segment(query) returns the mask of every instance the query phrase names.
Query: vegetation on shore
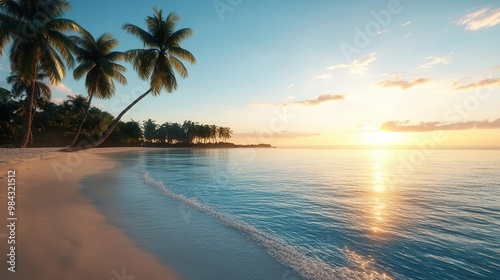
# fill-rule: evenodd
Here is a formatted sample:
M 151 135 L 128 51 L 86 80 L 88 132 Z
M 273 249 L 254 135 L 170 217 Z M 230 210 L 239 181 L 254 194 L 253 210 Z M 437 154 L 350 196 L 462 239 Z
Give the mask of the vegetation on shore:
M 88 98 L 78 95 L 69 97 L 63 104 L 59 105 L 48 101 L 46 96 L 40 96 L 34 101 L 37 105 L 36 114 L 32 115 L 32 123 L 33 141 L 29 144 L 33 147 L 60 147 L 73 140 L 75 127 L 80 128 L 79 136 L 74 143 L 90 143 L 102 135 L 115 119 L 111 114 L 96 107 L 90 107 Z M 170 146 L 183 147 L 195 144 L 209 146 L 216 144 L 220 146 L 228 146 L 227 140 L 232 137 L 233 131 L 228 127 L 202 124 L 191 121 L 185 121 L 181 124 L 173 122 L 166 122 L 160 125 L 150 119 L 141 123 L 137 121 L 120 122 L 103 144 L 105 146 Z M 0 91 L 0 146 L 9 147 L 14 147 L 22 138 L 25 99 L 15 98 L 15 94 L 4 89 Z M 82 125 L 81 121 L 83 115 L 87 120 Z
M 97 147 L 111 137 L 116 128 L 126 129 L 127 124 L 131 127 L 136 125 L 121 122 L 121 118 L 136 104 L 148 95 L 158 96 L 163 90 L 170 94 L 177 89 L 176 74 L 186 79 L 188 73 L 183 61 L 193 64 L 197 61 L 189 51 L 181 47 L 180 43 L 192 35 L 193 31 L 189 28 L 175 29 L 176 25 L 180 19 L 177 14 L 171 13 L 165 16 L 162 10 L 154 8 L 153 15 L 146 18 L 146 30 L 132 24 L 124 24 L 122 29 L 141 40 L 143 47 L 122 52 L 112 50 L 119 44 L 110 34 L 105 33 L 96 39 L 89 32 L 72 20 L 63 18 L 65 12 L 72 9 L 68 0 L 6 0 L 0 2 L 0 54 L 4 53 L 9 45 L 9 55 L 12 77 L 11 82 L 13 95 L 8 90 L 2 89 L 2 106 L 6 107 L 6 111 L 2 110 L 0 128 L 9 135 L 2 133 L 2 137 L 12 141 L 22 134 L 19 146 L 24 148 L 29 144 L 57 139 L 51 136 L 41 141 L 35 140 L 40 130 L 45 131 L 47 127 L 56 128 L 65 136 L 70 135 L 66 152 Z M 126 85 L 126 78 L 122 75 L 127 69 L 118 63 L 121 61 L 130 62 L 140 78 L 149 81 L 150 88 L 136 99 L 115 118 L 110 114 L 91 107 L 92 98 L 110 98 L 115 94 L 114 80 Z M 83 109 L 75 104 L 82 101 L 75 98 L 72 102 L 75 108 L 71 109 L 71 104 L 65 104 L 61 107 L 50 102 L 50 91 L 46 83 L 58 84 L 66 75 L 66 70 L 75 67 L 75 57 L 79 65 L 74 69 L 73 76 L 77 81 L 85 76 L 85 84 L 89 96 L 87 106 Z M 86 134 L 88 142 L 78 141 L 79 137 Z M 91 128 L 96 116 L 99 121 Z M 17 115 L 10 119 L 12 114 Z M 13 108 L 16 104 L 21 106 Z M 111 120 L 106 122 L 101 119 Z

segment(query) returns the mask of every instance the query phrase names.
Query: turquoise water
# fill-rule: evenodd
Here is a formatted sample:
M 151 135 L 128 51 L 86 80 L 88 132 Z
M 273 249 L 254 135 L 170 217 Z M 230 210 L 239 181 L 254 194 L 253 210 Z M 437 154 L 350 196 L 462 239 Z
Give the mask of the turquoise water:
M 153 150 L 110 155 L 120 166 L 101 174 L 86 178 L 84 193 L 93 199 L 99 210 L 109 222 L 120 227 L 138 244 L 178 272 L 183 279 L 276 279 L 287 280 L 310 279 L 498 279 L 500 272 L 500 150 L 447 150 L 425 151 L 414 150 L 218 149 L 185 149 Z

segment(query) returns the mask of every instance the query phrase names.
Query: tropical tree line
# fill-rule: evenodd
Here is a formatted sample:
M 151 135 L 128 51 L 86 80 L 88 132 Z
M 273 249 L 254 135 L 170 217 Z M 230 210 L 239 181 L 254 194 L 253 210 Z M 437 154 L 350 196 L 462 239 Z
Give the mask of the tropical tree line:
M 177 89 L 176 73 L 184 79 L 189 75 L 183 62 L 196 63 L 195 57 L 187 50 L 180 46 L 181 42 L 193 34 L 190 28 L 174 29 L 180 18 L 173 12 L 165 16 L 162 11 L 154 7 L 152 16 L 145 17 L 146 29 L 132 24 L 123 24 L 122 29 L 140 40 L 142 48 L 116 52 L 118 42 L 109 32 L 95 37 L 73 20 L 64 18 L 64 13 L 71 10 L 70 0 L 0 0 L 0 55 L 8 50 L 11 72 L 8 82 L 12 87 L 12 92 L 22 99 L 23 109 L 17 112 L 24 125 L 17 127 L 18 133 L 22 134 L 19 146 L 24 147 L 33 142 L 34 135 L 33 126 L 41 106 L 45 106 L 43 113 L 54 109 L 54 105 L 38 103 L 43 99 L 47 100 L 50 92 L 46 83 L 57 84 L 65 78 L 68 70 L 73 69 L 73 76 L 76 81 L 84 78 L 88 96 L 88 102 L 86 107 L 75 113 L 79 120 L 74 125 L 73 134 L 65 151 L 73 151 L 92 148 L 102 144 L 120 124 L 121 118 L 136 104 L 148 95 L 158 96 L 163 90 L 170 94 Z M 127 69 L 119 62 L 130 62 L 140 78 L 149 81 L 150 88 L 136 99 L 111 121 L 103 131 L 87 144 L 78 145 L 78 141 L 93 110 L 91 103 L 94 98 L 103 99 L 113 98 L 116 90 L 115 82 L 126 85 L 127 81 L 124 75 Z M 15 126 L 8 122 L 3 126 Z M 46 121 L 38 117 L 37 121 Z
M 49 98 L 45 97 L 36 98 L 35 103 L 37 107 L 33 112 L 32 117 L 31 135 L 29 139 L 29 145 L 34 147 L 59 146 L 63 146 L 72 141 L 75 133 L 75 129 L 80 122 L 81 118 L 87 107 L 87 98 L 77 94 L 77 96 L 70 96 L 61 104 L 51 103 Z M 26 97 L 17 99 L 13 93 L 5 89 L 0 89 L 0 146 L 7 147 L 15 147 L 23 137 L 24 127 L 24 120 L 27 112 L 25 110 Z M 93 107 L 88 110 L 88 117 L 79 134 L 78 142 L 85 143 L 91 142 L 98 138 L 109 126 L 115 119 L 111 114 L 96 107 Z M 142 128 L 139 122 L 132 121 L 128 122 L 124 122 L 120 121 L 116 128 L 104 144 L 111 145 L 118 145 L 123 146 L 140 144 L 143 136 Z
M 32 132 L 29 142 L 32 146 L 62 146 L 70 141 L 78 143 L 88 143 L 99 137 L 109 126 L 113 122 L 114 118 L 111 114 L 96 107 L 89 108 L 89 100 L 81 95 L 72 96 L 68 95 L 67 99 L 61 104 L 52 103 L 49 96 L 42 96 L 36 99 L 37 108 L 32 115 Z M 126 122 L 121 121 L 102 145 L 109 146 L 138 146 L 144 143 L 183 144 L 216 143 L 225 142 L 232 137 L 233 131 L 228 127 L 202 124 L 191 121 L 185 121 L 181 124 L 173 122 L 167 122 L 160 124 L 150 119 L 141 123 L 133 120 Z M 5 89 L 0 88 L 0 145 L 5 147 L 14 146 L 22 137 L 23 118 L 25 117 L 26 100 Z M 76 126 L 80 130 L 78 139 L 73 139 Z M 81 126 L 81 119 L 85 113 L 86 122 Z
M 145 141 L 152 143 L 166 143 L 170 144 L 177 143 L 216 143 L 225 142 L 232 137 L 233 132 L 229 127 L 201 124 L 197 122 L 185 121 L 181 124 L 177 123 L 166 122 L 162 124 L 158 124 L 153 120 L 150 119 L 143 122 L 144 136 Z
M 82 143 L 91 142 L 98 138 L 114 122 L 114 117 L 109 113 L 96 107 L 89 107 L 90 99 L 80 95 L 73 96 L 69 95 L 63 103 L 57 104 L 50 101 L 50 90 L 48 95 L 42 95 L 35 99 L 36 109 L 32 115 L 32 133 L 35 137 L 30 137 L 29 144 L 36 147 L 61 146 L 69 142 Z M 212 143 L 225 142 L 232 137 L 233 131 L 228 127 L 212 125 L 206 125 L 191 121 L 186 121 L 181 124 L 173 122 L 167 122 L 159 124 L 150 119 L 141 123 L 133 120 L 128 122 L 121 121 L 102 145 L 109 146 L 138 146 L 144 143 L 183 144 Z M 14 146 L 22 137 L 23 118 L 25 117 L 25 103 L 26 97 L 10 91 L 0 88 L 0 146 Z M 75 126 L 79 131 L 79 137 L 74 140 Z M 83 114 L 86 120 L 82 126 L 81 121 Z

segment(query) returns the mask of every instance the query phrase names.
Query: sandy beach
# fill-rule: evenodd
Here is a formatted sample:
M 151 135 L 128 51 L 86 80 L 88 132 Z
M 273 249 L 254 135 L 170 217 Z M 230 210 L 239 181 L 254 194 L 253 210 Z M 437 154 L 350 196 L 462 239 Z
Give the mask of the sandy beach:
M 80 193 L 82 186 L 80 182 L 85 176 L 103 171 L 114 166 L 112 161 L 101 155 L 105 153 L 121 152 L 131 149 L 98 149 L 77 153 L 61 153 L 54 149 L 0 149 L 0 279 L 36 279 L 40 280 L 69 279 L 75 280 L 80 279 L 179 279 L 173 271 L 136 245 L 126 236 L 122 230 L 106 223 L 105 218 L 98 213 L 91 200 Z M 7 179 L 9 170 L 15 170 L 15 200 L 16 204 L 15 213 L 16 220 L 15 235 L 15 273 L 8 270 L 10 266 L 7 262 L 10 251 L 8 225 L 7 192 L 8 186 Z

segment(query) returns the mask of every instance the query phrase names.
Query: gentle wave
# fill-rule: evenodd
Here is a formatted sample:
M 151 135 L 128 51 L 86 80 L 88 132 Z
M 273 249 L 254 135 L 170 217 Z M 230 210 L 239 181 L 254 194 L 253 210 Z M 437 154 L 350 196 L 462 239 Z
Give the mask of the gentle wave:
M 161 193 L 205 214 L 209 215 L 223 225 L 236 230 L 248 238 L 261 246 L 275 258 L 284 265 L 291 268 L 304 278 L 314 280 L 355 279 L 393 279 L 385 273 L 380 273 L 373 268 L 373 260 L 367 259 L 346 248 L 344 252 L 351 267 L 334 268 L 320 259 L 309 257 L 301 253 L 294 247 L 285 243 L 282 239 L 272 236 L 259 230 L 253 226 L 237 220 L 230 215 L 219 212 L 213 208 L 204 204 L 197 200 L 183 195 L 172 192 L 163 182 L 153 179 L 148 172 L 144 172 L 141 177 L 147 184 L 157 188 Z M 293 279 L 284 274 L 283 279 Z

